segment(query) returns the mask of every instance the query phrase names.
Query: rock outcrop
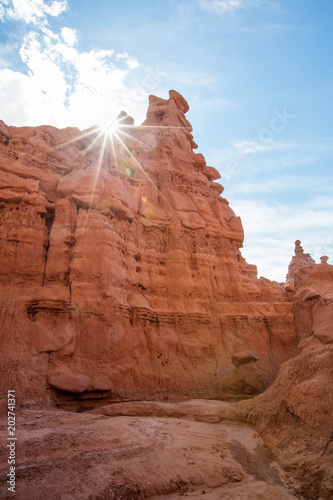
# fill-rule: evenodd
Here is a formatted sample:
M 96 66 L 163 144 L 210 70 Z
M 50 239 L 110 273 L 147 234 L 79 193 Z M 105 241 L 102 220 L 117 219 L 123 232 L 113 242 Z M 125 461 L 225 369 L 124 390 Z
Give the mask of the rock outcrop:
M 191 126 L 185 116 L 189 106 L 181 95 L 172 90 L 167 100 L 150 95 L 147 118 L 141 126 L 134 126 L 131 118 L 122 112 L 117 133 L 94 128 L 81 132 L 73 127 L 61 130 L 49 126 L 15 128 L 2 124 L 0 155 L 0 214 L 1 228 L 0 251 L 2 265 L 0 270 L 2 338 L 3 352 L 1 380 L 6 387 L 16 387 L 22 402 L 51 397 L 58 401 L 80 394 L 82 398 L 122 398 L 223 397 L 223 381 L 233 369 L 231 358 L 236 351 L 254 351 L 261 357 L 257 370 L 265 388 L 273 381 L 281 363 L 296 353 L 296 344 L 291 299 L 280 284 L 262 278 L 258 280 L 256 267 L 246 263 L 240 252 L 244 235 L 241 221 L 221 195 L 223 188 L 217 181 L 219 173 L 207 164 L 202 154 L 197 154 Z M 104 380 L 103 384 L 94 383 L 95 379 Z
M 0 498 L 47 500 L 90 500 L 94 499 L 117 500 L 179 500 L 183 498 L 191 500 L 205 499 L 209 500 L 226 499 L 251 500 L 264 499 L 293 500 L 297 498 L 284 487 L 285 474 L 272 459 L 257 432 L 248 426 L 232 425 L 202 416 L 197 422 L 192 415 L 199 412 L 212 413 L 209 402 L 203 402 L 187 409 L 159 403 L 161 416 L 152 415 L 159 406 L 150 404 L 142 409 L 142 416 L 132 408 L 133 416 L 112 416 L 44 410 L 23 410 L 20 414 L 20 463 L 17 469 L 15 494 L 6 495 L 6 485 L 0 481 Z M 5 456 L 0 451 L 0 479 L 4 470 Z M 118 413 L 126 412 L 123 403 L 114 407 L 123 407 Z M 0 430 L 0 440 L 4 436 Z
M 17 499 L 68 498 L 138 499 L 215 498 L 329 500 L 333 494 L 333 429 L 331 416 L 333 404 L 333 269 L 325 255 L 317 265 L 296 241 L 296 254 L 289 268 L 287 287 L 257 276 L 256 267 L 246 263 L 240 252 L 243 240 L 242 224 L 222 194 L 218 172 L 197 152 L 190 124 L 185 117 L 189 105 L 181 95 L 171 90 L 168 101 L 151 95 L 146 121 L 138 128 L 126 113 L 120 113 L 118 132 L 93 128 L 82 132 L 74 128 L 59 130 L 49 126 L 15 128 L 0 122 L 0 258 L 1 390 L 14 390 L 17 402 L 19 457 L 16 466 Z M 8 495 L 8 448 L 0 447 L 0 489 L 3 499 Z M 0 434 L 2 444 L 8 440 L 7 399 Z M 239 399 L 243 401 L 213 401 L 209 399 Z M 195 396 L 206 400 L 180 401 Z
M 230 397 L 244 398 L 261 393 L 267 386 L 264 381 L 260 367 L 256 363 L 260 360 L 260 356 L 258 354 L 251 351 L 242 352 L 233 354 L 232 358 L 232 362 L 235 367 L 223 381 L 223 390 Z
M 295 490 L 303 498 L 314 500 L 333 498 L 333 421 L 332 417 L 333 395 L 333 266 L 325 263 L 310 265 L 301 269 L 295 276 L 295 285 L 294 312 L 296 332 L 299 342 L 300 354 L 282 365 L 276 380 L 267 391 L 249 401 L 240 403 L 240 414 L 258 429 L 268 446 L 293 479 L 291 482 Z
M 237 367 L 241 366 L 241 365 L 259 361 L 261 357 L 257 354 L 251 351 L 244 351 L 246 352 L 242 352 L 233 354 L 232 359 L 232 363 Z
M 305 253 L 301 245 L 301 241 L 296 239 L 295 244 L 295 255 L 293 256 L 288 268 L 288 273 L 286 277 L 286 286 L 287 290 L 294 291 L 294 286 L 295 276 L 297 272 L 301 269 L 310 265 L 315 264 L 315 260 L 311 256 L 309 253 Z

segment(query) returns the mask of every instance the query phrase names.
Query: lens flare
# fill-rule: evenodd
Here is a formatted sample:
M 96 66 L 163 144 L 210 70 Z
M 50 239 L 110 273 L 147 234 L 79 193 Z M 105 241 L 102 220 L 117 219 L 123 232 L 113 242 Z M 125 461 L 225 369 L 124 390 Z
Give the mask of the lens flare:
M 84 140 L 87 144 L 79 144 L 76 160 L 81 163 L 84 157 L 93 152 L 99 149 L 99 153 L 95 161 L 96 170 L 94 183 L 92 187 L 90 206 L 92 206 L 98 180 L 104 162 L 111 159 L 113 167 L 119 171 L 132 178 L 137 177 L 136 172 L 140 172 L 157 191 L 159 191 L 159 187 L 146 170 L 144 169 L 139 160 L 133 153 L 133 149 L 143 149 L 150 152 L 155 146 L 155 141 L 150 138 L 151 133 L 143 140 L 137 136 L 136 132 L 143 129 L 155 131 L 182 130 L 191 130 L 191 127 L 154 125 L 147 125 L 135 126 L 133 119 L 123 112 L 116 118 L 106 118 L 97 126 L 85 131 L 80 135 L 62 143 L 54 148 L 62 150 L 72 143 L 76 144 Z M 142 202 L 147 203 L 147 197 L 142 195 Z M 129 160 L 131 160 L 131 166 L 127 165 Z M 164 197 L 160 192 L 159 196 Z
M 100 123 L 99 128 L 102 133 L 106 135 L 111 136 L 115 135 L 119 130 L 120 122 L 116 119 L 113 120 L 109 119 L 105 119 Z

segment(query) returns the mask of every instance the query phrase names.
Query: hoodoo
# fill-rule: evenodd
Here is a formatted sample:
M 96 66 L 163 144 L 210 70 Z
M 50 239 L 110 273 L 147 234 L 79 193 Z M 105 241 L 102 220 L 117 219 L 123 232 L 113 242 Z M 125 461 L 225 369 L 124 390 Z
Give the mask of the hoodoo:
M 191 126 L 185 115 L 190 105 L 173 89 L 166 100 L 150 95 L 146 120 L 139 126 L 123 111 L 112 126 L 60 130 L 50 126 L 16 128 L 0 122 L 0 250 L 1 398 L 2 419 L 1 444 L 7 443 L 9 407 L 11 422 L 17 417 L 10 448 L 1 447 L 0 485 L 2 498 L 8 498 L 8 474 L 17 499 L 47 499 L 172 500 L 184 495 L 191 499 L 228 499 L 327 500 L 333 496 L 332 456 L 333 268 L 325 255 L 317 265 L 297 242 L 285 285 L 257 276 L 257 267 L 246 262 L 241 253 L 244 235 L 241 221 L 224 197 L 219 173 L 196 149 Z M 15 465 L 7 469 L 8 452 Z
M 256 267 L 246 263 L 240 252 L 244 235 L 241 221 L 221 195 L 223 188 L 216 180 L 221 176 L 213 167 L 207 166 L 203 154 L 196 154 L 191 125 L 184 115 L 190 107 L 179 93 L 172 91 L 168 100 L 150 96 L 147 119 L 138 127 L 123 113 L 118 122 L 120 127 L 110 132 L 92 128 L 83 132 L 72 128 L 61 130 L 48 126 L 19 128 L 2 125 L 0 158 L 1 180 L 0 193 L 2 318 L 5 337 L 3 367 L 6 381 L 17 380 L 21 401 L 51 398 L 56 401 L 95 398 L 122 399 L 126 398 L 223 397 L 225 380 L 233 372 L 232 355 L 242 351 L 254 351 L 261 357 L 255 368 L 263 388 L 271 384 L 281 363 L 294 354 L 296 343 L 290 299 L 280 285 L 262 278 L 258 280 Z

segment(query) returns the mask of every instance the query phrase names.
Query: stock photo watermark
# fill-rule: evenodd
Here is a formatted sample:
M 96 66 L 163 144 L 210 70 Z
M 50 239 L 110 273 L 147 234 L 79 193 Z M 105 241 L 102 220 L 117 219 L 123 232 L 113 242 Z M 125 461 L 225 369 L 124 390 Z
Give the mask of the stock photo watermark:
M 8 492 L 15 493 L 16 481 L 16 445 L 17 441 L 16 432 L 16 403 L 15 390 L 8 390 L 8 432 L 7 443 L 8 457 L 7 461 L 9 468 L 7 475 Z
M 116 100 L 114 106 L 117 110 L 123 107 L 130 108 L 143 101 L 146 100 L 148 94 L 157 90 L 159 86 L 165 78 L 165 74 L 159 65 L 157 65 L 153 68 L 147 66 L 146 71 L 143 77 L 134 81 L 134 86 L 127 96 Z

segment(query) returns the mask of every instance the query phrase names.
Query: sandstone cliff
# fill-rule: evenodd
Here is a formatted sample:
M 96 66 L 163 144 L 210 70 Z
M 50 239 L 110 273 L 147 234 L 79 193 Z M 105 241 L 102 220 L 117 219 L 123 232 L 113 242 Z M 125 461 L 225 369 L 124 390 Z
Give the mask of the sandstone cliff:
M 228 381 L 226 391 L 259 392 L 273 381 L 280 364 L 295 353 L 295 337 L 290 298 L 280 285 L 262 278 L 258 281 L 256 267 L 246 263 L 240 252 L 244 236 L 241 222 L 222 195 L 223 187 L 215 181 L 221 176 L 214 168 L 207 165 L 202 154 L 196 154 L 191 125 L 184 116 L 189 106 L 181 95 L 171 90 L 168 101 L 151 95 L 146 121 L 137 128 L 125 113 L 121 114 L 116 135 L 94 128 L 81 132 L 73 127 L 61 130 L 49 126 L 15 128 L 1 124 L 0 171 L 1 268 L 0 273 L 2 338 L 3 352 L 1 380 L 7 386 L 15 386 L 24 401 L 42 399 L 50 392 L 56 400 L 76 394 L 86 397 L 129 398 L 151 397 L 156 398 L 192 396 L 219 397 L 224 394 L 223 380 L 236 369 L 231 362 L 232 355 L 240 351 L 253 351 L 261 357 L 254 367 L 254 383 L 246 383 L 246 372 L 236 375 L 236 386 Z
M 265 393 L 247 402 L 239 403 L 246 415 L 246 419 L 257 427 L 267 444 L 293 479 L 291 482 L 298 492 L 308 499 L 330 499 L 333 494 L 333 420 L 332 415 L 333 397 L 333 267 L 325 262 L 319 264 L 314 264 L 301 268 L 295 276 L 295 295 L 293 308 L 295 319 L 296 333 L 301 351 L 299 355 L 283 364 L 275 382 Z
M 297 241 L 286 287 L 262 278 L 258 280 L 255 266 L 247 264 L 240 253 L 244 236 L 241 222 L 222 195 L 218 172 L 197 153 L 187 118 L 188 104 L 180 94 L 172 90 L 167 101 L 151 95 L 146 121 L 139 127 L 124 112 L 120 115 L 117 130 L 93 128 L 82 132 L 74 128 L 59 130 L 50 126 L 16 128 L 0 123 L 0 251 L 1 397 L 10 389 L 16 390 L 18 453 L 16 467 L 16 498 L 51 499 L 157 500 L 238 498 L 242 500 L 275 499 L 329 500 L 333 494 L 332 458 L 333 268 L 324 256 L 317 265 Z M 3 498 L 8 498 L 8 449 L 0 446 L 0 490 Z M 0 442 L 8 442 L 7 416 L 1 420 Z M 260 394 L 236 403 L 208 399 L 246 398 Z M 183 401 L 196 396 L 206 400 Z M 55 409 L 55 404 L 74 413 Z

